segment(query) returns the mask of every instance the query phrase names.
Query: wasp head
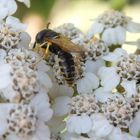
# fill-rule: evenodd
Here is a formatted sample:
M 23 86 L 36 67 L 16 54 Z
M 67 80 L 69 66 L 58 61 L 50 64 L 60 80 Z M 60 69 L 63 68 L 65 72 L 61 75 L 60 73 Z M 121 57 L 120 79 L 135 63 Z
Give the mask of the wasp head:
M 47 39 L 57 38 L 56 37 L 60 34 L 55 32 L 55 31 L 49 29 L 45 29 L 37 33 L 36 38 L 36 43 L 40 44 L 44 43 Z
M 59 34 L 59 33 L 56 32 L 52 30 L 48 29 L 43 29 L 45 30 L 41 30 L 41 31 L 37 33 L 35 40 L 35 42 L 33 48 L 35 48 L 36 44 L 36 43 L 41 45 L 42 44 L 48 41 L 47 40 L 47 39 L 50 40 L 54 38 L 57 38 Z M 42 47 L 46 47 L 44 46 L 46 45 L 42 46 Z

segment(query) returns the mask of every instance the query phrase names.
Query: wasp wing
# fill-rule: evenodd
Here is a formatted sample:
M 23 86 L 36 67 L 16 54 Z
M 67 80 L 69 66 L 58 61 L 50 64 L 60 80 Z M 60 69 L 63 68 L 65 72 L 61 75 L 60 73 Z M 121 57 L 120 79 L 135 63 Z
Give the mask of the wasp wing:
M 84 52 L 84 49 L 81 49 L 83 48 L 75 44 L 70 40 L 64 36 L 63 35 L 59 35 L 57 38 L 50 39 L 46 39 L 49 41 L 56 44 L 63 50 L 67 52 L 75 52 L 79 53 L 80 52 Z

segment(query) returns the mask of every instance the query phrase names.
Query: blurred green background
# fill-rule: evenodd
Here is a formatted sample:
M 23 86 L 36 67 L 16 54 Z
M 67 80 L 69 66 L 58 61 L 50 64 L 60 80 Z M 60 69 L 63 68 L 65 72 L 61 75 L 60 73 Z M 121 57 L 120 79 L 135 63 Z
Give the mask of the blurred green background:
M 89 1 L 93 3 L 93 7 L 94 6 L 94 2 L 97 1 L 101 4 L 103 3 L 107 3 L 108 4 L 110 8 L 112 8 L 116 10 L 121 10 L 119 11 L 123 10 L 124 7 L 128 5 L 133 6 L 139 4 L 140 4 L 140 0 L 31 0 L 31 5 L 30 9 L 25 8 L 25 6 L 22 6 L 24 5 L 20 3 L 18 4 L 20 8 L 19 7 L 18 11 L 16 15 L 21 18 L 23 18 L 24 14 L 26 14 L 30 12 L 31 13 L 36 13 L 45 18 L 47 18 L 48 17 L 50 12 L 56 2 L 57 3 L 59 1 L 64 2 L 64 6 L 63 4 L 62 7 L 65 6 L 65 2 L 67 3 L 71 3 L 71 2 L 76 4 L 79 3 L 79 5 L 81 1 L 85 1 L 85 2 Z M 60 10 L 62 10 L 61 8 Z
M 74 24 L 84 32 L 86 32 L 92 23 L 92 20 L 102 13 L 107 10 L 112 9 L 118 10 L 123 12 L 128 16 L 132 17 L 135 21 L 140 23 L 140 0 L 31 0 L 31 6 L 28 10 L 23 4 L 19 3 L 18 4 L 19 7 L 15 15 L 16 16 L 22 20 L 23 22 L 28 24 L 28 27 L 27 32 L 31 35 L 33 43 L 36 33 L 46 26 L 47 22 L 51 22 L 50 28 L 53 28 L 62 24 L 70 22 Z M 135 40 L 138 38 L 140 38 L 140 34 L 129 34 L 128 32 L 128 40 L 130 41 Z M 134 50 L 130 47 L 130 51 Z

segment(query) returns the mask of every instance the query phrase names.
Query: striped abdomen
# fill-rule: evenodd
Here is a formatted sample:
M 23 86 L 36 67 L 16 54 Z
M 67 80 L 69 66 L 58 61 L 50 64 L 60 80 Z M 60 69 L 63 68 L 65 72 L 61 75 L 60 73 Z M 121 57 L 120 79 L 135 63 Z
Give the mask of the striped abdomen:
M 73 56 L 69 53 L 62 50 L 58 45 L 54 44 L 53 43 L 49 50 L 56 55 L 57 55 L 60 60 L 59 63 L 60 69 L 62 73 L 63 77 L 64 77 L 68 84 L 69 85 L 73 85 L 73 82 L 74 84 L 76 74 L 75 73 L 75 64 L 73 58 Z
M 69 85 L 73 85 L 73 84 L 75 80 L 75 75 L 76 77 L 75 72 L 75 64 L 73 58 L 73 57 L 70 53 L 66 52 L 65 52 L 61 50 L 61 52 L 60 50 L 58 54 L 58 58 L 60 58 L 60 59 L 59 63 L 62 74 Z

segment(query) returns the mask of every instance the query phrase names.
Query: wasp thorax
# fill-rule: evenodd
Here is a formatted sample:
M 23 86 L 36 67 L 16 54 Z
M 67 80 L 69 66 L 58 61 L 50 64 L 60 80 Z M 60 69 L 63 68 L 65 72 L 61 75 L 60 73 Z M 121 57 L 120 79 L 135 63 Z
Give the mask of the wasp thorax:
M 16 106 L 12 109 L 10 110 L 9 115 L 7 119 L 8 127 L 8 133 L 16 134 L 17 135 L 22 137 L 26 137 L 32 134 L 36 129 L 36 125 L 37 117 L 36 113 L 34 109 L 27 105 L 19 105 L 17 106 Z

